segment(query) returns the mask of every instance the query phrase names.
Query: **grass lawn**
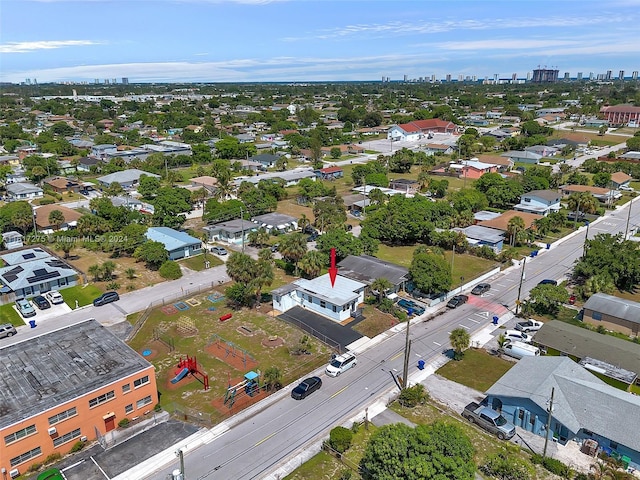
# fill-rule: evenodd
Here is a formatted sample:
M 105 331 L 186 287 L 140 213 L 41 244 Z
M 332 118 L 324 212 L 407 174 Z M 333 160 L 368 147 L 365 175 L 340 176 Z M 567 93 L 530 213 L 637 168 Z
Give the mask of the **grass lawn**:
M 9 303 L 11 304 L 0 305 L 0 316 L 1 320 L 0 323 L 10 323 L 15 326 L 21 326 L 25 325 L 25 322 L 19 314 L 13 307 L 15 303 Z
M 349 468 L 340 461 L 325 451 L 321 451 L 284 478 L 284 480 L 306 480 L 329 479 L 336 479 Z M 343 455 L 344 460 L 354 467 L 358 465 L 362 457 L 367 444 L 371 436 L 378 428 L 370 423 L 367 431 L 364 426 L 360 426 L 358 430 L 353 437 L 351 447 Z M 354 480 L 361 477 L 352 471 L 352 479 Z
M 483 349 L 474 349 L 472 348 L 465 351 L 463 358 L 458 361 L 450 361 L 438 370 L 437 373 L 448 379 L 482 392 L 486 391 L 489 388 L 514 365 L 514 363 L 495 356 L 491 355 Z
M 91 304 L 95 298 L 101 295 L 104 291 L 91 284 L 86 284 L 84 285 L 78 285 L 61 290 L 60 292 L 64 299 L 66 304 L 73 309 L 76 305 L 76 300 L 79 306 L 83 306 Z
M 182 259 L 178 263 L 181 265 L 192 270 L 196 271 L 200 271 L 204 270 L 206 266 L 204 263 L 208 261 L 210 264 L 210 268 L 217 266 L 222 265 L 224 262 L 214 255 L 210 254 L 202 254 Z
M 370 338 L 372 338 L 388 330 L 399 323 L 399 320 L 391 314 L 383 313 L 372 305 L 365 305 L 363 310 L 364 320 L 356 325 L 353 329 Z

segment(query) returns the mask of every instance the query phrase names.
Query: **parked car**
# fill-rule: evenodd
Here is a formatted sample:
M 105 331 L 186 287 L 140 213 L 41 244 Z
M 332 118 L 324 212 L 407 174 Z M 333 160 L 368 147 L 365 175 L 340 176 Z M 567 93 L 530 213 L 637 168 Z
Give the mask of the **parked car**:
M 314 234 L 318 235 L 318 231 L 310 225 L 307 225 L 302 229 L 302 233 L 310 235 Z
M 488 283 L 479 283 L 471 290 L 471 294 L 476 295 L 481 295 L 489 291 L 491 287 L 492 286 Z
M 274 253 L 278 251 L 279 247 L 279 243 L 277 243 L 275 244 L 270 247 L 272 253 L 273 251 Z
M 633 192 L 635 191 L 634 188 L 627 185 L 623 185 L 619 187 L 619 190 L 622 191 Z
M 454 309 L 461 305 L 462 305 L 468 301 L 468 296 L 466 295 L 456 295 L 450 299 L 446 306 L 449 308 L 453 308 Z
M 516 323 L 515 328 L 516 330 L 521 331 L 526 333 L 535 332 L 539 330 L 542 327 L 543 323 L 532 319 L 521 322 Z
M 530 343 L 532 340 L 532 336 L 524 332 L 516 330 L 506 330 L 503 334 L 507 340 L 512 341 L 510 342 L 518 341 L 526 343 Z
M 413 314 L 419 316 L 425 313 L 425 308 L 410 300 L 404 299 L 400 299 L 397 303 L 397 305 L 406 310 L 408 314 Z
M 35 297 L 32 300 L 34 304 L 39 308 L 37 309 L 43 310 L 51 308 L 51 304 L 49 302 L 44 296 L 40 295 Z
M 484 429 L 495 434 L 499 439 L 503 440 L 512 438 L 516 432 L 516 427 L 498 412 L 488 407 L 472 402 L 466 406 L 461 415 L 470 422 L 477 424 Z
M 16 328 L 11 324 L 7 323 L 8 324 L 4 324 L 0 325 L 0 338 L 10 337 L 16 334 L 17 332 Z
M 25 299 L 21 299 L 16 301 L 16 307 L 19 312 L 23 317 L 27 318 L 32 317 L 36 315 L 36 311 L 35 310 L 29 301 Z
M 304 381 L 303 381 L 292 390 L 291 395 L 295 400 L 301 400 L 305 398 L 316 390 L 320 389 L 322 382 L 320 378 L 316 376 L 305 379 Z
M 505 354 L 515 358 L 520 359 L 526 356 L 538 356 L 542 353 L 539 348 L 524 342 L 516 341 L 509 341 L 503 348 L 504 355 Z
M 539 285 L 550 285 L 557 286 L 558 284 L 559 283 L 555 280 L 549 279 L 544 279 L 537 284 Z
M 214 246 L 210 248 L 211 253 L 212 253 L 223 256 L 228 254 L 227 250 L 224 247 Z
M 105 292 L 100 296 L 93 300 L 93 305 L 96 306 L 102 306 L 112 302 L 118 301 L 119 300 L 119 296 L 117 292 L 113 291 L 109 292 Z
M 314 242 L 319 237 L 319 233 L 318 232 L 314 232 L 307 238 L 307 242 Z
M 351 353 L 347 353 L 333 357 L 331 361 L 325 370 L 325 373 L 330 376 L 335 377 L 339 375 L 345 371 L 351 368 L 356 366 L 357 362 L 356 356 Z
M 64 303 L 64 300 L 62 296 L 58 291 L 52 290 L 53 291 L 45 292 L 44 296 L 50 303 L 55 305 L 58 304 Z

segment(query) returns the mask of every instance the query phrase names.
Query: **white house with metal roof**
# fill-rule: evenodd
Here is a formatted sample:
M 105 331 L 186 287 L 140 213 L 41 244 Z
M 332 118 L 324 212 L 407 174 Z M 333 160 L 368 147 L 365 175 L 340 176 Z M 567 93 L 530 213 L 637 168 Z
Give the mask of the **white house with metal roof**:
M 42 198 L 44 194 L 43 190 L 39 187 L 29 183 L 10 183 L 5 186 L 8 201 L 15 201 L 28 200 Z
M 109 187 L 111 184 L 116 183 L 120 184 L 124 188 L 129 188 L 138 184 L 141 176 L 145 175 L 151 177 L 160 178 L 159 175 L 136 169 L 130 169 L 117 172 L 96 178 L 99 184 L 105 187 Z
M 561 208 L 560 202 L 562 198 L 562 194 L 556 190 L 534 190 L 522 195 L 520 199 L 520 203 L 514 206 L 513 209 L 519 211 L 542 215 L 545 216 L 553 212 L 558 212 Z
M 145 234 L 148 240 L 159 242 L 163 244 L 169 255 L 169 260 L 175 260 L 188 257 L 202 253 L 202 241 L 189 235 L 184 232 L 180 232 L 168 227 L 150 227 Z
M 331 285 L 329 273 L 311 280 L 300 279 L 272 291 L 273 305 L 274 310 L 285 312 L 295 307 L 305 308 L 336 322 L 342 322 L 355 315 L 359 304 L 364 301 L 364 292 L 367 285 L 340 275 L 336 276 L 335 285 Z
M 543 158 L 542 155 L 533 152 L 525 151 L 510 151 L 500 155 L 501 157 L 505 157 L 510 159 L 515 163 L 523 163 L 538 164 L 541 158 Z
M 640 462 L 640 436 L 638 432 L 638 419 L 640 415 L 640 397 L 616 388 L 609 385 L 569 358 L 560 356 L 543 357 L 524 357 L 492 386 L 487 391 L 486 403 L 491 407 L 502 412 L 503 416 L 513 422 L 516 426 L 542 436 L 546 436 L 547 412 L 552 390 L 554 394 L 550 438 L 563 444 L 571 440 L 581 443 L 588 439 L 597 441 L 600 449 L 609 454 L 615 453 L 621 457 L 625 456 L 638 467 Z

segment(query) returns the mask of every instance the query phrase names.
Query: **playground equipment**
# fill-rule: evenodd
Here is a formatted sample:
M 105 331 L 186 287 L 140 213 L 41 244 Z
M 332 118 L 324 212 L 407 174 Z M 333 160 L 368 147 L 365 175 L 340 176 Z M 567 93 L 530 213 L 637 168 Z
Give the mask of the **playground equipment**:
M 224 397 L 224 404 L 231 408 L 235 402 L 238 391 L 244 389 L 244 393 L 251 397 L 255 396 L 259 391 L 259 373 L 251 371 L 244 375 L 244 380 L 235 385 L 231 386 L 229 380 L 229 385 Z
M 220 317 L 219 318 L 220 321 L 223 322 L 227 320 L 232 318 L 232 313 L 228 313 L 224 315 L 223 315 Z
M 201 371 L 200 370 L 195 356 L 191 357 L 187 355 L 183 360 L 182 356 L 177 366 L 176 376 L 170 382 L 174 384 L 177 383 L 184 378 L 187 374 L 191 374 L 203 384 L 205 391 L 209 389 L 209 380 L 208 375 Z

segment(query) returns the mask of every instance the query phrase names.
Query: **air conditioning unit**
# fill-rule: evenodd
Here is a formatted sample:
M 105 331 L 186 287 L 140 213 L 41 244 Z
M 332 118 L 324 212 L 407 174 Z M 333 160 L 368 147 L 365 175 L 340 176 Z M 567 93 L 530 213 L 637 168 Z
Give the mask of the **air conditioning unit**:
M 87 440 L 87 436 L 81 436 L 80 439 L 81 442 L 86 442 Z
M 12 479 L 16 478 L 20 476 L 20 473 L 18 469 L 17 468 L 12 470 L 9 473 L 11 479 Z
M 54 435 L 58 432 L 57 431 L 55 427 L 52 427 L 48 428 L 48 434 L 50 435 Z

